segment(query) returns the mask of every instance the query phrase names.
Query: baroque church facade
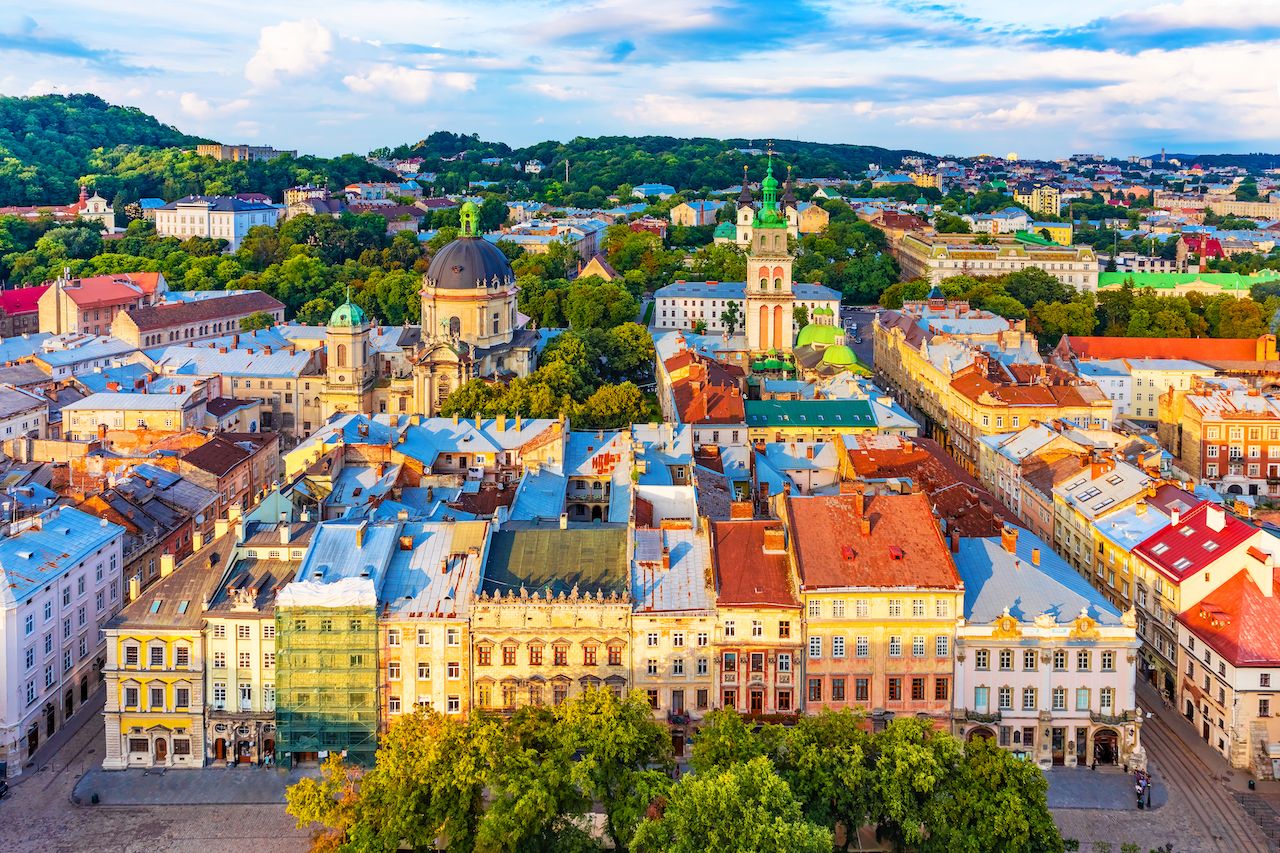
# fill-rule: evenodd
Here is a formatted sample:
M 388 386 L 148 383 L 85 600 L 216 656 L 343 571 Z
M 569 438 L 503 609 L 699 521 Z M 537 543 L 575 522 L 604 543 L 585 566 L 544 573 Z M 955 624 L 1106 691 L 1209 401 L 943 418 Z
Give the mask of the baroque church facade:
M 325 419 L 342 412 L 352 412 L 435 415 L 450 393 L 472 378 L 501 379 L 527 376 L 535 369 L 540 336 L 517 311 L 517 287 L 511 266 L 502 250 L 479 235 L 479 210 L 470 201 L 461 207 L 461 235 L 438 251 L 429 264 L 421 292 L 421 327 L 383 330 L 375 326 L 359 307 L 348 301 L 334 311 L 326 327 L 326 367 L 322 406 Z

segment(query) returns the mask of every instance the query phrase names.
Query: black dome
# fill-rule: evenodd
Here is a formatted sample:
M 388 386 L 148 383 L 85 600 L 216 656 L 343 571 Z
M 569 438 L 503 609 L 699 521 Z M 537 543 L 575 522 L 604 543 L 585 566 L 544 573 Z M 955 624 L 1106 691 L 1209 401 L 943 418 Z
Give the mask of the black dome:
M 474 290 L 491 282 L 496 278 L 504 284 L 515 277 L 505 253 L 488 241 L 479 237 L 460 237 L 445 245 L 431 260 L 426 276 L 428 284 L 440 289 Z

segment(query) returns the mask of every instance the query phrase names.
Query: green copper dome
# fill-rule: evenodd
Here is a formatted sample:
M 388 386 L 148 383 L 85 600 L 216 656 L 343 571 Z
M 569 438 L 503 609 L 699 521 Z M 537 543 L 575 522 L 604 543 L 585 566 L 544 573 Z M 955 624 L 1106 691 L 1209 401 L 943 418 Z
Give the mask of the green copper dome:
M 849 347 L 844 345 L 830 346 L 823 352 L 823 363 L 834 366 L 851 367 L 857 364 L 857 360 L 855 355 Z
M 809 345 L 830 346 L 834 344 L 837 338 L 841 334 L 839 329 L 833 325 L 811 323 L 803 327 L 798 334 L 796 341 L 796 347 Z
M 772 159 L 770 155 L 765 179 L 762 182 L 762 203 L 754 221 L 754 226 L 768 228 L 785 228 L 787 224 L 785 217 L 778 209 L 778 203 L 777 199 L 779 182 L 773 176 Z
M 348 297 L 347 302 L 336 308 L 329 319 L 328 326 L 333 327 L 355 327 L 365 325 L 367 321 L 365 313 L 360 307 L 351 302 Z

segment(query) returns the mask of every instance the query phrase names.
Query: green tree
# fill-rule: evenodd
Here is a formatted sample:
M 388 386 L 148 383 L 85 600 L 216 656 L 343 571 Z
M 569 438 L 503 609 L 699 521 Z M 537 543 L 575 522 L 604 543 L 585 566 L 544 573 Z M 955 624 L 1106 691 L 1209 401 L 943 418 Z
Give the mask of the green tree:
M 240 330 L 246 332 L 262 329 L 267 329 L 272 327 L 275 321 L 269 313 L 259 311 L 240 319 L 239 326 Z
M 721 312 L 720 317 L 721 322 L 727 329 L 730 335 L 735 335 L 742 320 L 741 310 L 738 302 L 731 300 L 727 304 L 725 309 Z
M 930 721 L 913 718 L 896 718 L 876 737 L 868 792 L 870 800 L 869 813 L 882 835 L 901 847 L 916 847 L 926 838 L 931 801 L 959 760 L 960 746 L 955 738 L 934 730 Z
M 952 233 L 967 234 L 972 232 L 970 224 L 960 216 L 944 212 L 939 212 L 934 219 L 934 228 L 939 233 Z
M 702 774 L 746 762 L 765 753 L 763 742 L 740 715 L 729 709 L 719 709 L 709 712 L 704 718 L 703 723 L 693 744 L 691 763 L 696 772 Z
M 967 743 L 959 761 L 941 782 L 942 793 L 930 801 L 925 821 L 929 835 L 921 845 L 921 851 L 953 851 L 960 853 L 1061 853 L 1064 844 L 1046 804 L 1047 781 L 1042 771 L 1031 762 L 1020 760 L 988 738 L 978 738 Z
M 810 319 L 808 309 L 804 304 L 797 304 L 793 306 L 793 322 L 794 326 L 797 330 L 802 328 L 810 323 Z
M 766 758 L 758 757 L 747 762 L 712 771 L 685 776 L 671 790 L 668 798 L 656 802 L 650 816 L 636 831 L 632 849 L 637 853 L 704 853 L 709 850 L 730 853 L 773 853 L 778 850 L 799 853 L 828 853 L 833 845 L 830 831 L 805 820 L 799 803 L 785 781 L 780 778 Z
M 326 323 L 332 314 L 335 307 L 331 301 L 323 297 L 310 300 L 299 309 L 295 318 L 298 322 L 308 325 L 318 325 Z

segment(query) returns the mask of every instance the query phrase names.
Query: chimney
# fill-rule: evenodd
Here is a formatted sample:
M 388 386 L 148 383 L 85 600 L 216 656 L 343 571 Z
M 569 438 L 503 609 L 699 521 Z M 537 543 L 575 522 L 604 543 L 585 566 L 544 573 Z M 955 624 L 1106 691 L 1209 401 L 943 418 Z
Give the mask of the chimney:
M 518 433 L 522 428 L 522 416 L 518 414 L 515 421 L 515 429 Z
M 871 531 L 871 521 L 869 517 L 865 516 L 861 516 L 859 519 L 859 527 L 860 531 L 863 536 L 869 536 Z
M 268 356 L 272 354 L 272 346 L 264 346 L 262 352 L 263 356 Z
M 561 530 L 567 529 L 568 521 L 568 513 L 561 513 L 559 517 L 559 526 Z
M 671 566 L 671 556 L 669 547 L 664 543 L 662 551 L 661 565 L 664 571 L 669 570 Z
M 99 441 L 105 441 L 107 437 L 107 424 L 99 424 L 97 429 L 97 433 Z
M 238 333 L 232 335 L 230 346 L 233 350 L 234 349 L 238 348 L 240 337 Z M 221 352 L 227 352 L 224 348 Z
M 732 501 L 730 505 L 730 519 L 750 519 L 754 518 L 754 512 L 752 502 L 748 500 L 746 501 Z
M 779 526 L 771 526 L 764 529 L 763 534 L 763 541 L 762 552 L 768 554 L 783 554 L 786 550 L 785 530 Z
M 1135 514 L 1140 517 L 1146 514 L 1148 507 L 1147 503 L 1142 499 L 1135 504 Z
M 853 489 L 853 504 L 855 515 L 862 518 L 865 514 L 866 506 L 865 485 L 861 483 L 856 483 Z
M 290 524 L 287 521 L 279 525 L 279 541 L 281 545 L 285 545 L 289 544 L 291 536 Z
M 1016 550 L 1018 535 L 1018 529 L 1011 524 L 1007 524 L 1002 527 L 1001 536 L 1002 545 L 1006 551 L 1012 554 L 1016 554 Z
M 1206 524 L 1210 530 L 1216 533 L 1221 532 L 1225 526 L 1225 512 L 1221 507 L 1211 506 L 1206 509 Z
M 363 547 L 365 533 L 367 522 L 363 521 L 357 525 L 355 539 L 355 543 L 357 548 Z
M 806 458 L 811 461 L 814 457 L 814 448 L 812 444 L 811 444 L 806 447 Z
M 948 534 L 950 553 L 958 553 L 960 549 L 960 534 L 958 529 L 953 525 Z
M 1040 566 L 1040 548 L 1033 548 L 1031 552 L 1031 560 L 1034 566 Z
M 198 551 L 202 549 L 204 545 L 204 533 L 198 529 L 193 531 L 192 536 L 192 543 L 193 551 Z
M 505 414 L 497 414 L 496 419 L 495 428 L 497 432 L 505 432 L 506 428 L 506 418 Z
M 1177 527 L 1180 522 L 1180 511 L 1174 507 L 1170 512 L 1170 523 L 1171 527 Z
M 135 574 L 129 578 L 128 589 L 128 601 L 134 601 L 139 597 L 141 589 L 141 580 L 140 575 Z
M 175 556 L 171 553 L 166 553 L 161 556 L 160 563 L 160 569 L 161 577 L 167 577 L 173 573 L 176 567 L 176 563 Z

